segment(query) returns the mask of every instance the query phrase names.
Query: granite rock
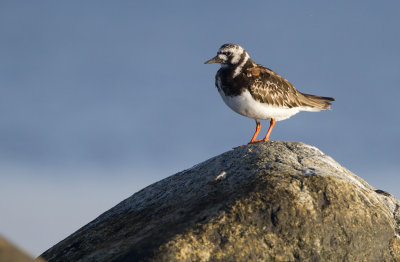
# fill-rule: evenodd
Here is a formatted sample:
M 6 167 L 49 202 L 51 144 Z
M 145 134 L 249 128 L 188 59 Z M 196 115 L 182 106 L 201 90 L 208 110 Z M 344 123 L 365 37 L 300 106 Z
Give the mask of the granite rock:
M 249 145 L 229 151 L 151 185 L 129 197 L 44 253 L 41 256 L 49 261 L 249 261 L 400 261 L 400 202 L 388 193 L 374 188 L 316 148 L 302 143 L 274 141 Z

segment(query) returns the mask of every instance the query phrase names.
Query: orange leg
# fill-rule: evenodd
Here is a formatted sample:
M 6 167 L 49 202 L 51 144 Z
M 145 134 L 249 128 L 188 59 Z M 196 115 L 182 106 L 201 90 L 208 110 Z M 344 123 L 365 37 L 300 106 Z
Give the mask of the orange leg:
M 256 143 L 262 141 L 260 140 L 255 141 L 257 140 L 255 140 L 257 137 L 260 131 L 261 127 L 261 125 L 259 121 L 257 119 L 256 122 L 256 129 L 254 134 L 250 142 L 251 143 Z
M 270 125 L 266 135 L 263 140 L 264 141 L 269 141 L 269 136 L 275 124 L 276 121 L 273 117 L 270 122 Z

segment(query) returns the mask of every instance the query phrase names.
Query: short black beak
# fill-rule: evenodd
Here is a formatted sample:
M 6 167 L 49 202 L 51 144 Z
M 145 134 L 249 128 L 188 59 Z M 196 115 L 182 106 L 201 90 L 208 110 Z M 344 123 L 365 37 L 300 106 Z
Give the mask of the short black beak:
M 223 63 L 223 60 L 221 59 L 217 56 L 215 57 L 214 57 L 209 60 L 204 63 L 206 64 L 217 63 L 221 63 L 219 64 Z

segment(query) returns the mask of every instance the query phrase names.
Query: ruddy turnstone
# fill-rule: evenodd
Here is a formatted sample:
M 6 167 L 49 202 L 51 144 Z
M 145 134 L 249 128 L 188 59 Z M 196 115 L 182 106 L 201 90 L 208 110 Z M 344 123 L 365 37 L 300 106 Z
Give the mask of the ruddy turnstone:
M 315 112 L 329 109 L 331 105 L 330 101 L 334 101 L 334 98 L 311 95 L 302 93 L 295 89 L 290 82 L 270 69 L 253 61 L 243 47 L 236 44 L 229 43 L 221 46 L 216 56 L 205 62 L 205 64 L 217 63 L 222 64 L 215 77 L 215 84 L 224 102 L 234 111 L 246 117 L 253 118 L 256 122 L 256 129 L 250 143 L 254 143 L 268 140 L 276 121 L 280 121 L 288 118 L 296 114 L 301 111 L 308 111 Z M 261 128 L 260 120 L 270 120 L 270 125 L 266 135 L 263 140 L 256 140 L 258 134 Z

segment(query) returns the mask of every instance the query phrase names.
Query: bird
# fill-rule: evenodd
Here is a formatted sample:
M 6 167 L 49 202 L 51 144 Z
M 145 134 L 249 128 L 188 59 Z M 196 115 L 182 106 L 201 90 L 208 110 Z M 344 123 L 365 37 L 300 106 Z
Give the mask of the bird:
M 330 109 L 333 98 L 302 93 L 295 88 L 288 80 L 266 67 L 253 61 L 245 49 L 241 45 L 230 43 L 222 45 L 219 49 L 216 56 L 206 61 L 205 64 L 218 63 L 221 67 L 217 72 L 215 78 L 215 85 L 219 93 L 226 105 L 238 114 L 254 119 L 256 123 L 256 129 L 249 143 L 250 144 L 261 142 L 269 141 L 269 137 L 276 122 L 287 119 L 301 111 L 305 111 L 316 112 Z M 261 128 L 260 120 L 270 120 L 270 125 L 264 139 L 256 140 Z

